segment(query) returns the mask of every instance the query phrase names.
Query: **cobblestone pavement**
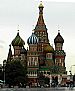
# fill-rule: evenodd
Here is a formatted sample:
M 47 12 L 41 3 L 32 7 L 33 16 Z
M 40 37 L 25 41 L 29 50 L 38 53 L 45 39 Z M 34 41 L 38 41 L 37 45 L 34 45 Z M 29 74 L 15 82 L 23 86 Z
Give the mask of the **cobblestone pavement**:
M 45 88 L 41 87 L 43 88 L 0 88 L 0 91 L 75 91 L 75 88 L 72 88 L 62 87 L 56 88 L 58 87 L 52 88 Z

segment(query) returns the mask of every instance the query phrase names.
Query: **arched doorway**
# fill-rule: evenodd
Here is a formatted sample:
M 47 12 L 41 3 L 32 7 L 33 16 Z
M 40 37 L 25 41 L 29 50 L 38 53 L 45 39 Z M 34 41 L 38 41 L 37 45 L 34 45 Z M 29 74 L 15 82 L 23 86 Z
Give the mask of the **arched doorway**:
M 56 75 L 55 80 L 56 85 L 58 85 L 58 77 Z
M 51 85 L 53 86 L 57 86 L 58 84 L 58 76 L 52 76 L 52 81 Z

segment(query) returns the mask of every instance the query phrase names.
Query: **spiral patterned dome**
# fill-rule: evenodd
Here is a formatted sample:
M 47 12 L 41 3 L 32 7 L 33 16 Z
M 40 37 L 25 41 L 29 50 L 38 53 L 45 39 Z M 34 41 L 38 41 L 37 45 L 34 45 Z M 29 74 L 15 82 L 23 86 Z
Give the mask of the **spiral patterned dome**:
M 28 38 L 27 43 L 30 44 L 37 44 L 38 43 L 38 39 L 34 33 L 32 33 L 32 35 Z
M 17 35 L 13 40 L 11 44 L 13 45 L 11 46 L 22 46 L 26 43 L 24 41 L 20 36 L 18 31 Z

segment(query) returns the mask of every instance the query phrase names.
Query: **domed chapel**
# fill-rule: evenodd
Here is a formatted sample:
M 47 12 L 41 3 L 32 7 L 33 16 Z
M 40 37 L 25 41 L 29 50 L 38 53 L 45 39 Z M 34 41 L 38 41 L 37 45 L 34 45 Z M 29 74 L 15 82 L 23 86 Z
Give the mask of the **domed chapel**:
M 53 48 L 53 47 L 50 43 L 48 38 L 48 34 L 46 26 L 44 20 L 43 15 L 43 11 L 44 7 L 42 3 L 43 2 L 41 2 L 38 8 L 39 8 L 39 15 L 37 23 L 34 30 L 33 31 L 30 37 L 27 39 L 28 49 L 25 49 L 24 47 L 25 43 L 23 39 L 20 36 L 19 31 L 18 31 L 16 36 L 12 41 L 10 47 L 9 45 L 9 50 L 8 54 L 7 61 L 13 61 L 13 59 L 20 59 L 21 62 L 23 66 L 26 66 L 27 68 L 28 82 L 32 82 L 32 84 L 40 83 L 38 81 L 38 75 L 41 73 L 45 76 L 49 77 L 51 82 L 55 77 L 58 81 L 59 81 L 61 77 L 62 81 L 65 81 L 66 70 L 65 63 L 65 58 L 66 54 L 63 49 L 63 46 L 64 40 L 59 31 L 58 32 L 58 33 L 54 40 L 55 48 Z M 11 45 L 12 45 L 14 50 L 14 54 L 12 54 Z

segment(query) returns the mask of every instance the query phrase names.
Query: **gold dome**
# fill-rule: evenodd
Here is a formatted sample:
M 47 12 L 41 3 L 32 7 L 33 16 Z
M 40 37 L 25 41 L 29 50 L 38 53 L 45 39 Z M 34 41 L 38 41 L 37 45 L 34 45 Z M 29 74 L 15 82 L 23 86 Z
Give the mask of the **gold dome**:
M 40 7 L 44 8 L 43 3 L 42 5 L 42 1 L 41 0 L 39 7 L 40 9 Z
M 50 53 L 54 52 L 54 48 L 50 45 L 48 45 L 44 48 L 44 52 L 49 53 Z

